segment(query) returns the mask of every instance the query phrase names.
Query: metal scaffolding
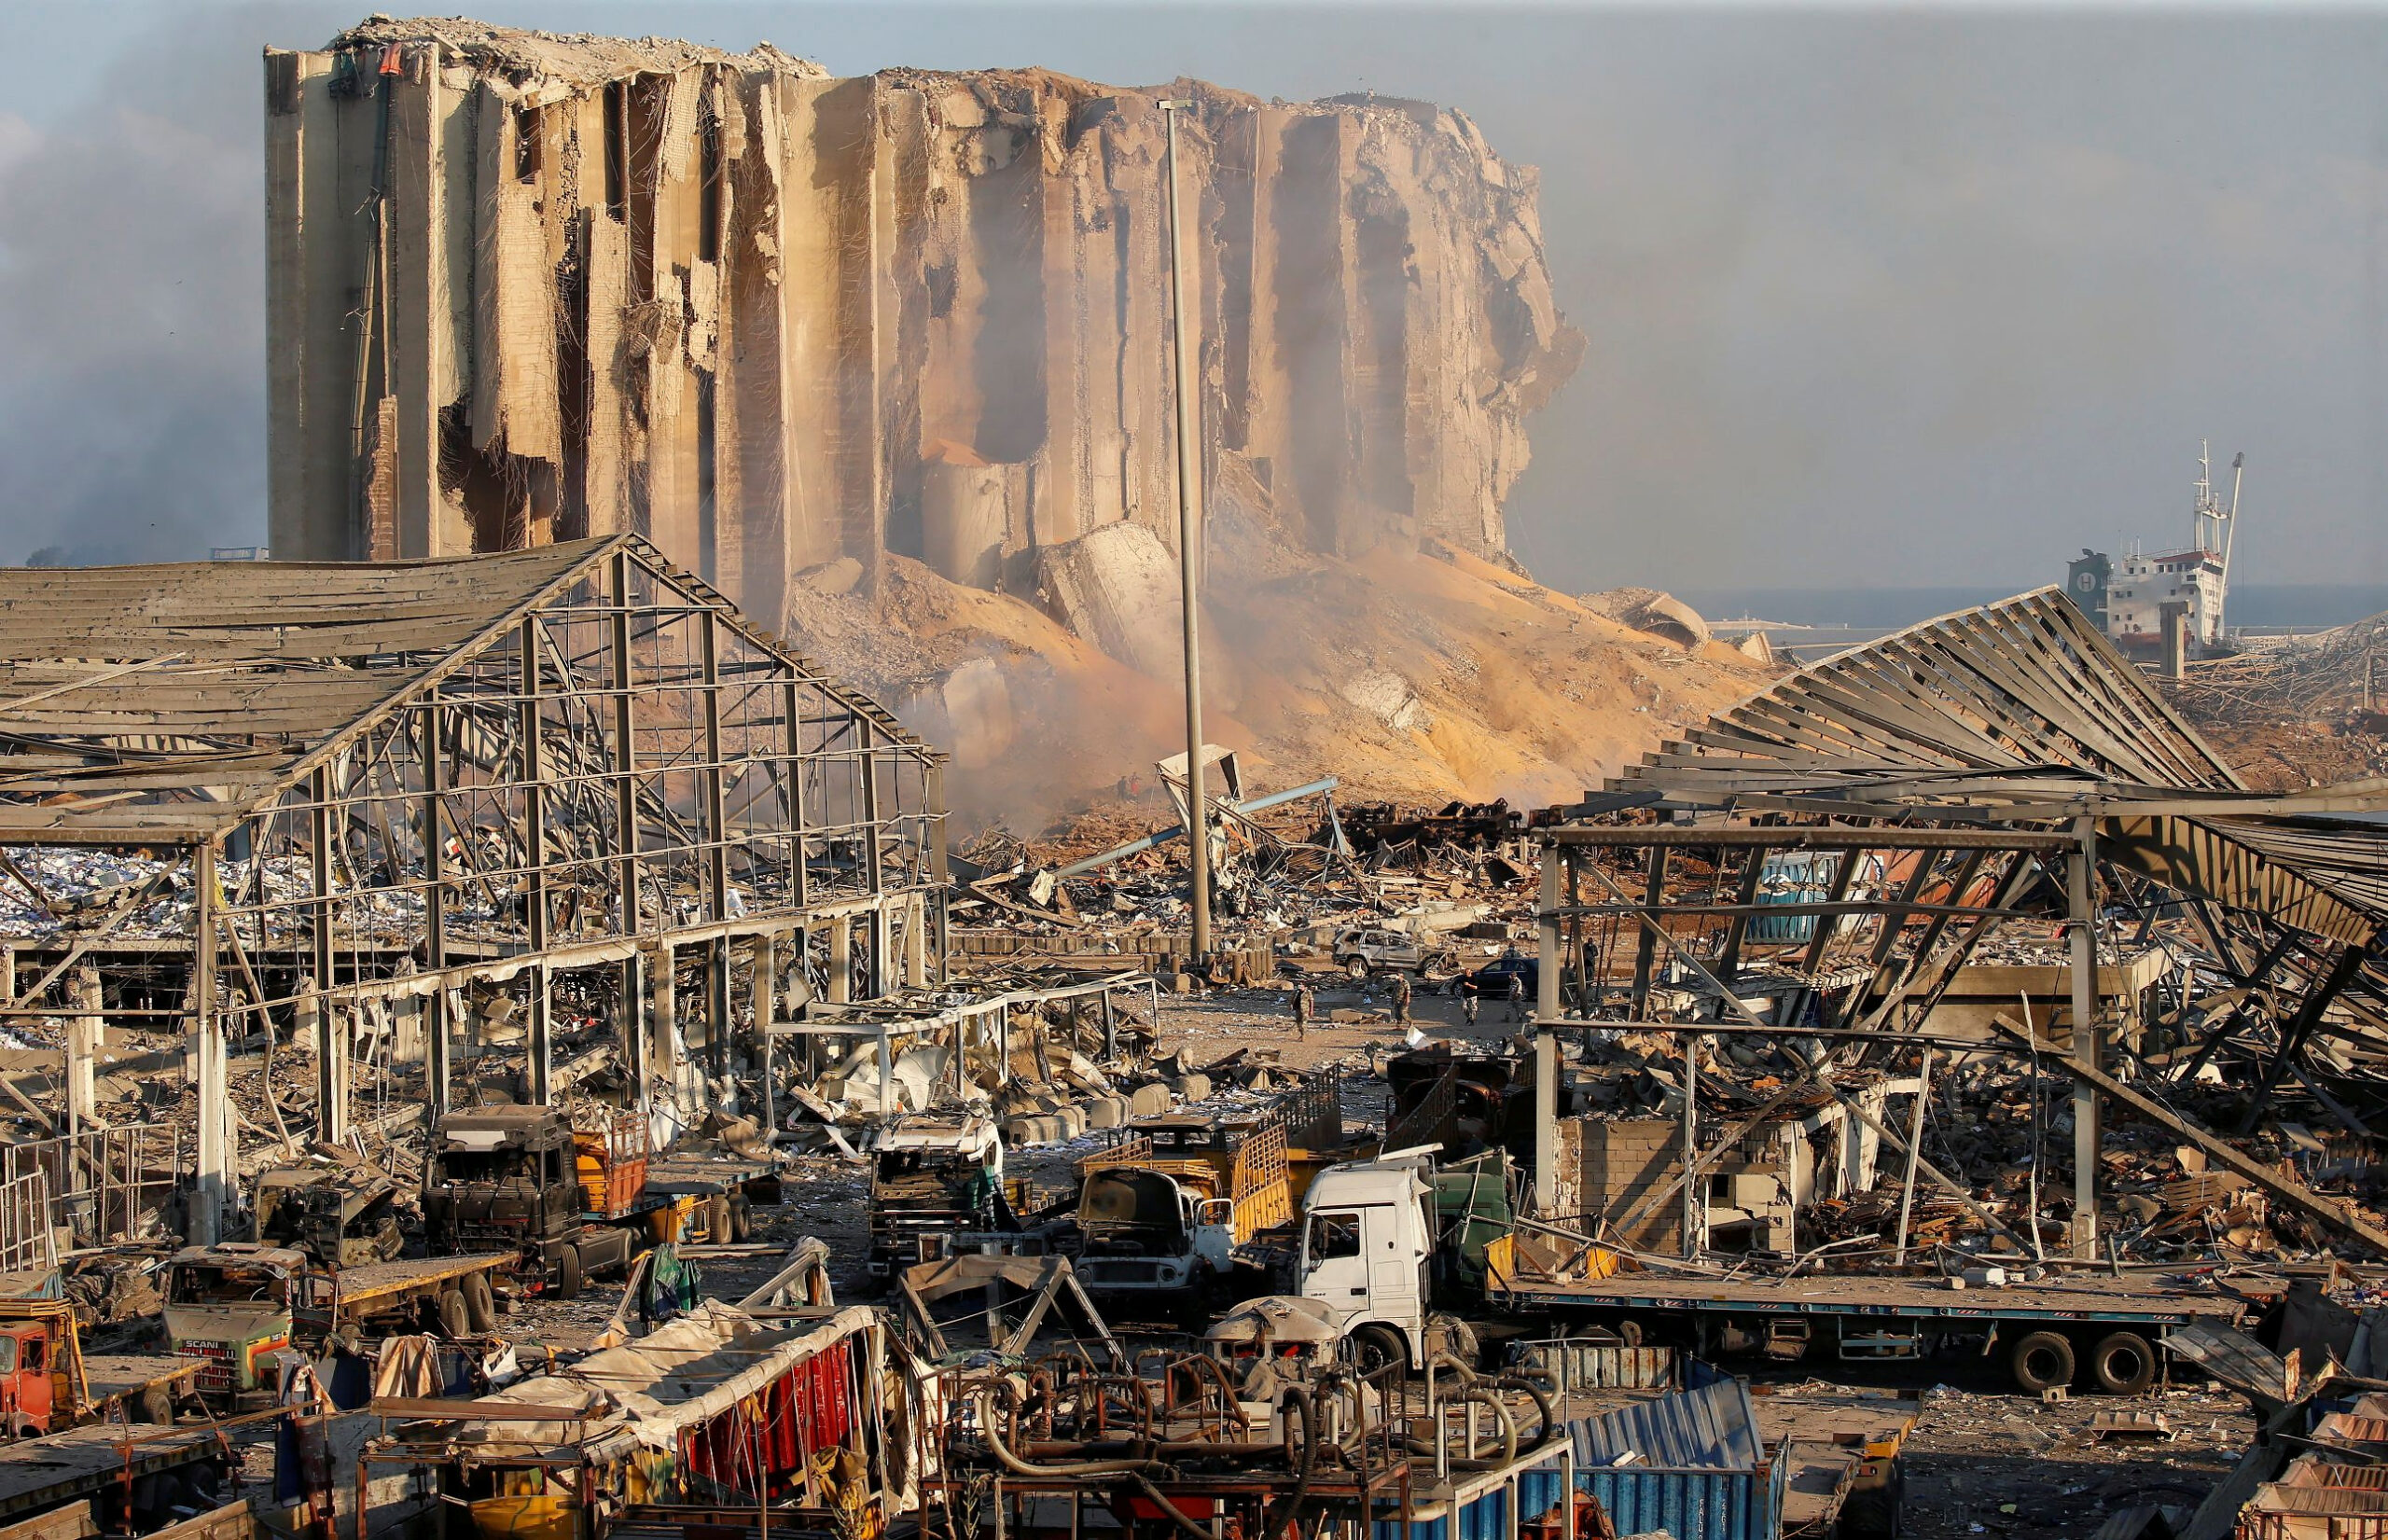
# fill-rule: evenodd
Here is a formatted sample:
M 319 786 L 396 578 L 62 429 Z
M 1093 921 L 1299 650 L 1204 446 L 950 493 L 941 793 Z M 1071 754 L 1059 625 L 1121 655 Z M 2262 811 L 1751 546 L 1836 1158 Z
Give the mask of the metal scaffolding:
M 201 1095 L 193 1239 L 209 1239 L 229 1192 L 232 1122 L 224 1090 L 225 1047 L 269 1023 L 317 1037 L 316 1135 L 346 1137 L 352 1041 L 420 1038 L 433 1115 L 448 1105 L 456 1048 L 493 1023 L 520 1025 L 531 1099 L 549 1094 L 558 990 L 585 1016 L 612 1020 L 625 1077 L 665 1127 L 699 1115 L 729 1074 L 734 949 L 749 951 L 755 1020 L 768 1024 L 785 973 L 823 977 L 832 998 L 868 999 L 943 976 L 943 761 L 872 701 L 830 681 L 637 535 L 619 535 L 500 556 L 413 563 L 243 564 L 0 571 L 0 873 L 25 902 L 0 917 L 8 1014 L 181 1028 Z M 697 963 L 694 1009 L 673 984 L 686 961 Z M 97 998 L 76 980 L 93 963 L 103 976 Z
M 2212 1037 L 2162 1070 L 2191 1075 L 2254 1012 L 2278 1022 L 2256 1104 L 2288 1073 L 2330 1100 L 2298 1057 L 2317 1033 L 2388 1044 L 2388 982 L 2377 955 L 2388 911 L 2388 836 L 2335 815 L 2388 804 L 2377 782 L 2278 797 L 2253 792 L 2061 593 L 2051 589 L 1923 624 L 1787 676 L 1631 768 L 1581 812 L 1609 819 L 1545 832 L 1538 1018 L 1546 1029 L 1623 1027 L 1673 1034 L 1685 1079 L 1684 1169 L 1694 1175 L 1740 1134 L 1701 1148 L 1689 1088 L 1700 1036 L 1753 1032 L 1778 1044 L 1801 1072 L 1782 1095 L 1812 1084 L 1840 1102 L 1929 1180 L 1996 1225 L 1965 1192 L 1833 1082 L 1834 1073 L 1920 1046 L 2033 1054 L 2073 1077 L 2074 1254 L 2093 1254 L 2102 1108 L 2118 1101 L 2232 1163 L 2246 1158 L 2131 1089 L 2114 1070 L 2161 1079 L 2139 1055 L 2136 1031 L 2103 1004 L 2118 950 L 2159 938 L 2242 993 Z M 1984 942 L 2017 922 L 2062 971 L 2064 993 L 1947 1043 L 1934 1014 Z M 2388 1255 L 2388 1238 L 2253 1162 L 2242 1172 L 2321 1223 Z M 1553 1190 L 1547 1153 L 1536 1188 Z

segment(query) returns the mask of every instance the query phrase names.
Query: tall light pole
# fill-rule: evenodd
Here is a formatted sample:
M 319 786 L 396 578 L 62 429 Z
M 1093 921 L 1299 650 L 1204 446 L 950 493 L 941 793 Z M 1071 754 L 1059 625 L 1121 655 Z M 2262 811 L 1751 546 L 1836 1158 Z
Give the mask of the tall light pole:
M 1197 442 L 1199 402 L 1196 395 L 1195 360 L 1186 302 L 1186 257 L 1179 204 L 1177 157 L 1177 110 L 1191 104 L 1167 99 L 1159 103 L 1166 124 L 1166 201 L 1170 253 L 1170 291 L 1174 364 L 1174 422 L 1177 465 L 1187 754 L 1188 842 L 1191 853 L 1191 951 L 1198 961 L 1207 960 L 1211 946 L 1211 918 L 1209 825 L 1203 765 L 1198 620 L 1200 463 Z

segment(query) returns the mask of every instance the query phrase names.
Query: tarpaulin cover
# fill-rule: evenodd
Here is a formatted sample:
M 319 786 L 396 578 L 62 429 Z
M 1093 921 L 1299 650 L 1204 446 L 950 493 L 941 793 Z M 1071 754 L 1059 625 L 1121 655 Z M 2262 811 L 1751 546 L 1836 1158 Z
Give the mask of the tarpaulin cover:
M 613 1460 L 641 1446 L 687 1456 L 682 1436 L 818 1357 L 839 1366 L 798 1377 L 815 1397 L 836 1407 L 807 1417 L 805 1434 L 815 1450 L 841 1439 L 847 1428 L 849 1354 L 828 1351 L 873 1330 L 877 1314 L 867 1308 L 848 1308 L 812 1328 L 771 1329 L 732 1306 L 710 1300 L 631 1344 L 601 1352 L 556 1372 L 530 1378 L 483 1399 L 483 1404 L 553 1406 L 578 1410 L 603 1408 L 610 1414 L 593 1427 L 575 1422 L 493 1422 L 482 1425 L 479 1443 L 551 1447 L 578 1443 L 593 1464 Z M 824 1380 L 835 1380 L 834 1397 L 820 1388 Z

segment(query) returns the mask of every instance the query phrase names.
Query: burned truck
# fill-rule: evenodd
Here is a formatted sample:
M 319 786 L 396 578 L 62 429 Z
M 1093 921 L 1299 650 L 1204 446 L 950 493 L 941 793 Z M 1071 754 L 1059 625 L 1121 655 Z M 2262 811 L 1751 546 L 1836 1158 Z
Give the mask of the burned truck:
M 271 1391 L 271 1354 L 287 1346 L 312 1347 L 353 1327 L 356 1334 L 441 1329 L 453 1339 L 492 1336 L 496 1326 L 492 1273 L 512 1258 L 497 1254 L 380 1262 L 326 1269 L 302 1250 L 244 1242 L 185 1247 L 169 1257 L 163 1317 L 175 1354 L 198 1360 L 197 1389 L 206 1398 L 237 1400 Z
M 635 1112 L 602 1113 L 582 1128 L 556 1108 L 505 1105 L 451 1114 L 435 1128 L 423 1202 L 429 1246 L 437 1254 L 508 1249 L 520 1257 L 517 1273 L 525 1283 L 575 1298 L 590 1275 L 624 1269 L 646 1248 L 659 1242 L 730 1242 L 745 1235 L 754 1186 L 776 1186 L 776 1177 L 752 1162 L 723 1162 L 723 1179 L 657 1180 L 645 1118 Z
M 1165 1117 L 1136 1124 L 1114 1147 L 1079 1161 L 1082 1180 L 1076 1214 L 1078 1278 L 1088 1292 L 1101 1296 L 1173 1297 L 1206 1294 L 1227 1285 L 1240 1248 L 1293 1218 L 1286 1118 L 1281 1107 L 1256 1117 Z
M 257 1177 L 253 1240 L 264 1245 L 300 1250 L 321 1266 L 333 1269 L 354 1268 L 397 1258 L 405 1243 L 396 1212 L 397 1186 L 380 1172 L 356 1172 L 342 1168 L 291 1167 L 266 1171 Z
M 434 1129 L 423 1198 L 429 1249 L 442 1255 L 493 1249 L 514 1253 L 529 1282 L 552 1287 L 564 1298 L 576 1297 L 588 1274 L 625 1268 L 641 1249 L 633 1231 L 617 1223 L 589 1224 L 575 1130 L 565 1116 L 548 1107 L 504 1106 L 450 1114 Z M 644 1194 L 644 1165 L 606 1172 L 606 1186 L 621 1192 L 625 1215 Z
M 877 1131 L 868 1148 L 874 1164 L 867 1213 L 871 1244 L 867 1269 L 873 1278 L 890 1279 L 909 1266 L 942 1259 L 960 1236 L 1017 1230 L 1020 1226 L 1003 1173 L 1003 1146 L 996 1126 L 986 1118 L 966 1115 L 914 1114 L 893 1120 Z

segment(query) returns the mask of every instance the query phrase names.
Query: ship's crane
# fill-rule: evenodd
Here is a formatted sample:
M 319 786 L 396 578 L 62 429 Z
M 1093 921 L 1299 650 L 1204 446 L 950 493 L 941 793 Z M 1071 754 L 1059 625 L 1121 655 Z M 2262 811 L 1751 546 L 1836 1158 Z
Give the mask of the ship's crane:
M 2201 440 L 2200 475 L 2194 488 L 2193 519 L 2193 549 L 2218 551 L 2221 560 L 2220 594 L 2227 597 L 2231 555 L 2243 474 L 2244 451 L 2235 453 L 2231 465 L 2233 479 L 2230 502 L 2226 508 L 2214 493 L 2210 472 L 2210 453 L 2206 440 Z

